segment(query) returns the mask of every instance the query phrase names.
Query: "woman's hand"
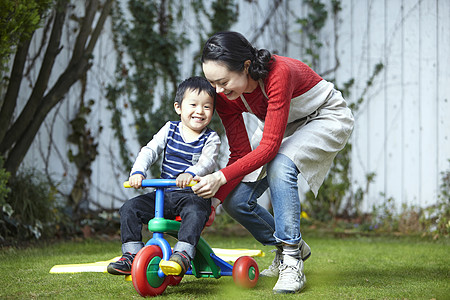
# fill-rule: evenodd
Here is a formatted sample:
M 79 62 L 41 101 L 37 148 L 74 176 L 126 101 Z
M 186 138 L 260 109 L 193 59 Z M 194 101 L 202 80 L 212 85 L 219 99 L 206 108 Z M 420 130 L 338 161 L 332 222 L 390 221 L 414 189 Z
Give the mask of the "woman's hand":
M 227 182 L 225 177 L 221 171 L 201 177 L 197 176 L 193 179 L 199 182 L 191 188 L 194 192 L 194 193 L 201 197 L 206 198 L 210 198 L 214 196 L 217 192 L 219 188 Z
M 136 174 L 131 176 L 130 176 L 128 181 L 129 181 L 130 186 L 137 189 L 138 188 L 140 188 L 142 184 L 142 179 L 143 181 L 144 177 L 142 174 Z

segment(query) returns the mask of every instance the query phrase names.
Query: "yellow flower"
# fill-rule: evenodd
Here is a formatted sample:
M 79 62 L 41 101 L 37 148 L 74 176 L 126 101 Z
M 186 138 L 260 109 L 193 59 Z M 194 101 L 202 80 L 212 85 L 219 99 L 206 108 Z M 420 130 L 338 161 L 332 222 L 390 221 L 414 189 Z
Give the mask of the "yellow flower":
M 305 219 L 309 219 L 309 218 L 308 214 L 304 211 L 302 211 L 300 217 Z

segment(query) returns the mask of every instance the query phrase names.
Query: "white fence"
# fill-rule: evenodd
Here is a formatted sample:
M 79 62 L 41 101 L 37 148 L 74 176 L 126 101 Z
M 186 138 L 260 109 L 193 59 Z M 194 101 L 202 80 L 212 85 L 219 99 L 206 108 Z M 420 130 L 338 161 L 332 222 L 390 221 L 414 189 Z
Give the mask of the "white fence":
M 341 61 L 341 66 L 336 74 L 337 83 L 341 83 L 349 78 L 355 78 L 356 82 L 352 95 L 360 96 L 375 65 L 379 62 L 383 63 L 384 68 L 367 92 L 363 105 L 356 115 L 357 122 L 353 135 L 353 179 L 358 185 L 365 186 L 365 174 L 372 172 L 376 174 L 375 180 L 369 189 L 369 196 L 363 207 L 367 210 L 373 205 L 379 205 L 387 198 L 393 198 L 398 209 L 404 204 L 423 207 L 431 205 L 436 202 L 443 171 L 450 169 L 450 121 L 448 117 L 450 113 L 449 95 L 450 91 L 450 1 L 432 0 L 415 1 L 411 0 L 395 1 L 348 0 L 342 2 L 342 9 L 338 30 L 339 40 L 338 51 Z M 333 52 L 328 52 L 329 56 L 333 58 Z
M 327 78 L 334 77 L 338 87 L 353 77 L 355 81 L 349 102 L 354 102 L 362 94 L 377 63 L 382 63 L 384 68 L 364 95 L 364 102 L 356 115 L 356 124 L 351 141 L 353 145 L 352 172 L 355 186 L 366 186 L 366 174 L 374 172 L 376 176 L 363 205 L 363 210 L 370 210 L 373 205 L 380 205 L 387 198 L 392 198 L 398 209 L 404 204 L 424 207 L 436 203 L 442 172 L 450 168 L 450 123 L 449 119 L 450 71 L 450 0 L 342 0 L 337 22 L 331 17 L 319 37 L 324 44 L 317 73 L 335 68 L 337 57 L 340 63 L 334 72 L 328 74 Z M 130 192 L 121 188 L 121 182 L 129 176 L 118 168 L 119 163 L 118 146 L 110 127 L 110 113 L 105 104 L 105 87 L 113 79 L 115 56 L 109 22 L 97 46 L 94 65 L 89 74 L 86 99 L 92 98 L 97 101 L 89 124 L 99 143 L 99 155 L 93 166 L 91 199 L 107 207 L 119 207 L 121 202 L 130 197 Z M 272 8 L 278 1 L 243 1 L 239 2 L 239 21 L 232 29 L 243 33 L 259 48 L 264 48 L 303 60 L 299 27 L 294 19 L 308 15 L 306 9 L 300 0 L 282 1 L 276 10 Z M 80 96 L 80 86 L 74 86 L 63 104 L 48 117 L 26 158 L 26 165 L 44 169 L 59 183 L 62 190 L 68 191 L 76 175 L 74 167 L 65 158 L 70 146 L 66 142 L 71 129 L 65 126 L 74 115 Z M 187 62 L 183 69 L 185 77 L 191 73 L 188 67 L 192 60 L 194 42 L 179 54 Z M 138 152 L 139 148 L 131 127 L 128 139 L 133 156 Z M 187 10 L 183 28 L 193 28 L 192 11 Z M 269 24 L 262 33 L 258 30 L 263 23 Z M 131 121 L 125 121 L 123 127 L 130 128 Z M 69 28 L 65 40 L 70 41 Z M 60 57 L 64 62 L 64 50 Z M 326 0 L 327 7 L 332 2 Z M 97 130 L 101 124 L 103 131 Z

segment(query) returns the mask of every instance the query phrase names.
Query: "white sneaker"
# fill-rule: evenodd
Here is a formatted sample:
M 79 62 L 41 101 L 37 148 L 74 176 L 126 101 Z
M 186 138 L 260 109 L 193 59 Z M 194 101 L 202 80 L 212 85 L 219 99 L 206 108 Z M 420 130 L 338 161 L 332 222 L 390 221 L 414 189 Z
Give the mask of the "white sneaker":
M 276 284 L 273 289 L 274 294 L 283 293 L 295 293 L 301 291 L 304 287 L 306 283 L 306 278 L 303 272 L 303 262 L 301 259 L 297 259 L 293 257 L 288 255 L 284 255 L 283 260 L 279 268 L 279 278 Z
M 279 268 L 280 264 L 282 261 L 282 251 L 281 251 L 277 249 L 273 249 L 275 250 L 271 250 L 271 252 L 275 252 L 275 257 L 271 265 L 266 269 L 260 272 L 260 276 L 267 277 L 278 277 L 279 273 Z M 303 261 L 305 261 L 309 258 L 311 254 L 311 250 L 308 244 L 302 240 L 300 244 L 300 254 Z
M 278 277 L 279 271 L 279 267 L 281 263 L 282 257 L 282 251 L 281 251 L 277 249 L 273 249 L 275 250 L 271 250 L 271 252 L 275 252 L 275 257 L 271 265 L 266 269 L 260 272 L 260 276 L 267 277 Z

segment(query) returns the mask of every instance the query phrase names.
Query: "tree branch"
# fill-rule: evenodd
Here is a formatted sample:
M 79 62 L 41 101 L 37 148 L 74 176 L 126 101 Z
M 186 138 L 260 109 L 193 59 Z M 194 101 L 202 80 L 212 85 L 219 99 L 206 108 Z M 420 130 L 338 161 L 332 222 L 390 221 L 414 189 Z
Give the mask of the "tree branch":
M 97 11 L 98 4 L 98 0 L 90 0 L 86 2 L 85 15 L 81 24 L 80 30 L 77 37 L 72 55 L 71 61 L 70 61 L 69 65 L 76 63 L 85 53 L 85 49 L 86 43 L 91 33 L 93 20 Z
M 19 138 L 10 152 L 5 163 L 4 168 L 12 174 L 16 173 L 19 166 L 32 143 L 42 123 L 45 119 L 48 113 L 64 96 L 70 88 L 80 77 L 83 72 L 87 72 L 90 66 L 88 63 L 87 59 L 83 59 L 76 65 L 65 71 L 58 79 L 54 86 L 42 100 L 42 104 L 38 108 L 27 128 Z
M 36 64 L 36 60 L 40 57 L 42 52 L 43 52 L 45 47 L 47 44 L 48 34 L 50 31 L 51 26 L 54 22 L 55 14 L 53 12 L 50 18 L 46 23 L 45 27 L 43 30 L 43 35 L 41 39 L 39 48 L 38 50 L 27 67 L 27 68 L 24 74 L 24 77 L 29 77 L 30 72 L 34 69 Z M 30 78 L 29 81 L 31 82 Z
M 59 2 L 61 6 L 58 6 L 50 38 L 44 58 L 41 67 L 39 74 L 31 94 L 24 108 L 15 122 L 7 132 L 0 147 L 0 153 L 5 153 L 15 143 L 19 140 L 31 123 L 38 108 L 41 105 L 46 88 L 47 90 L 48 83 L 56 57 L 60 51 L 59 47 L 61 38 L 62 30 L 64 24 L 67 8 L 67 3 Z
M 7 91 L 5 95 L 0 113 L 0 155 L 4 155 L 3 147 L 3 140 L 9 127 L 17 102 L 17 98 L 19 93 L 20 87 L 22 80 L 22 76 L 30 43 L 30 39 L 20 45 L 17 50 L 15 56 Z M 4 148 L 8 150 L 8 147 Z
M 107 18 L 110 14 L 111 8 L 112 8 L 113 0 L 107 0 L 105 4 L 104 5 L 103 9 L 99 18 L 96 26 L 93 32 L 92 33 L 88 46 L 86 48 L 86 53 L 90 55 L 93 51 L 95 47 L 97 41 L 102 31 Z
M 99 34 L 109 12 L 111 0 L 108 0 L 103 8 L 101 15 L 105 17 L 99 18 L 95 32 L 96 36 L 91 38 L 88 48 L 79 44 L 75 47 L 79 53 L 74 50 L 71 60 L 66 69 L 60 76 L 54 85 L 43 98 L 31 119 L 26 129 L 18 139 L 9 154 L 5 163 L 5 169 L 15 175 L 19 166 L 23 160 L 42 123 L 51 109 L 62 100 L 73 84 L 79 80 L 87 71 L 92 65 L 88 62 L 91 58 L 91 53 L 86 53 L 85 49 L 91 49 L 91 51 L 95 48 L 95 44 L 98 39 Z M 94 18 L 88 16 L 93 12 L 86 12 L 87 16 L 83 21 L 88 22 L 81 25 L 82 29 L 77 38 L 77 43 L 84 41 L 86 42 L 91 32 L 90 29 Z M 91 7 L 98 7 L 98 1 L 94 0 L 88 3 L 87 10 Z M 87 34 L 86 38 L 79 36 Z

